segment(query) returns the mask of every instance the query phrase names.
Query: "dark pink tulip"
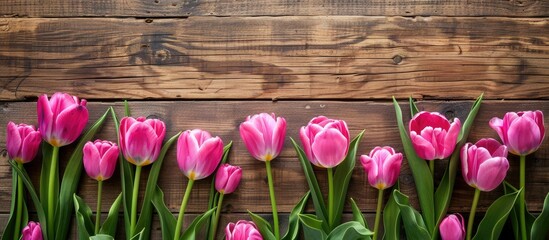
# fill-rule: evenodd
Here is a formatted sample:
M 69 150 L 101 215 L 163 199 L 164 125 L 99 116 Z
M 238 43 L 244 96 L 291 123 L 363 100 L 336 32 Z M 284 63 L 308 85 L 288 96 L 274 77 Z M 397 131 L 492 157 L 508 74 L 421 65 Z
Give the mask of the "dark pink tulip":
M 177 146 L 177 159 L 179 167 L 185 176 L 192 180 L 199 180 L 210 176 L 215 170 L 221 160 L 223 153 L 223 141 L 218 137 L 213 137 L 206 131 L 196 129 L 194 130 L 186 130 L 179 136 Z
M 394 149 L 390 147 L 387 146 L 383 147 L 376 147 L 371 151 L 369 155 L 362 155 L 360 158 L 362 164 L 368 176 L 368 181 L 370 185 L 377 189 L 382 190 L 393 186 L 398 179 L 399 174 L 403 157 L 402 153 L 396 153 Z
M 439 227 L 440 233 L 442 240 L 461 240 L 465 239 L 466 234 L 464 226 L 464 221 L 463 217 L 459 214 L 451 214 L 442 220 Z
M 414 148 L 418 156 L 426 160 L 444 159 L 450 156 L 454 150 L 461 127 L 459 118 L 455 118 L 451 124 L 441 113 L 423 111 L 416 114 L 412 119 L 409 124 L 410 137 Z
M 260 113 L 252 116 L 248 116 L 245 122 L 240 125 L 240 134 L 242 139 L 251 155 L 258 160 L 263 161 L 270 161 L 278 156 L 282 150 L 286 133 L 286 122 L 284 118 L 280 117 L 275 117 L 275 114 Z
M 15 123 L 9 122 L 7 126 L 6 142 L 6 146 L 8 154 L 9 159 L 12 159 L 20 163 L 26 163 L 32 161 L 36 155 L 41 142 L 41 137 L 40 132 L 34 129 L 34 126 L 23 124 L 16 125 Z
M 135 119 L 131 117 L 124 117 L 121 121 L 120 125 L 119 140 L 122 152 L 127 161 L 137 166 L 145 166 L 155 162 L 160 153 L 162 147 L 162 143 L 165 136 L 166 130 L 164 122 L 158 119 L 148 119 L 141 117 Z
M 257 228 L 255 224 L 251 221 L 239 220 L 236 224 L 231 222 L 226 226 L 225 230 L 226 240 L 263 240 L 263 238 Z
M 119 147 L 114 143 L 109 141 L 97 140 L 93 141 L 95 142 L 88 141 L 83 148 L 83 164 L 88 176 L 96 180 L 101 181 L 109 179 L 113 175 L 116 165 L 119 153 Z
M 497 140 L 489 138 L 480 140 L 474 145 L 467 143 L 462 147 L 461 152 L 462 173 L 465 180 L 469 185 L 482 191 L 491 191 L 501 184 L 504 179 L 509 168 L 509 164 L 507 158 L 507 148 L 505 145 L 501 145 Z
M 307 126 L 300 128 L 300 136 L 305 154 L 310 162 L 319 167 L 328 168 L 332 168 L 340 164 L 345 158 L 349 150 L 350 138 L 349 131 L 345 121 L 330 119 L 324 116 L 319 116 L 312 119 Z
M 543 112 L 536 110 L 537 111 L 511 112 L 506 113 L 503 119 L 495 117 L 490 120 L 489 125 L 496 131 L 503 142 L 512 154 L 525 156 L 535 151 L 539 148 L 543 141 L 545 133 Z
M 40 224 L 32 221 L 30 221 L 26 227 L 22 230 L 22 236 L 21 240 L 42 240 L 43 238 Z
M 215 187 L 217 191 L 223 194 L 229 194 L 235 191 L 239 184 L 242 176 L 242 171 L 240 167 L 228 164 L 224 164 L 219 167 L 215 179 Z
M 66 93 L 54 93 L 49 100 L 46 94 L 39 96 L 37 104 L 37 113 L 40 132 L 44 140 L 53 146 L 58 147 L 67 145 L 75 141 L 82 132 L 88 121 L 88 110 L 86 107 L 86 99 L 79 100 L 76 96 L 72 96 Z

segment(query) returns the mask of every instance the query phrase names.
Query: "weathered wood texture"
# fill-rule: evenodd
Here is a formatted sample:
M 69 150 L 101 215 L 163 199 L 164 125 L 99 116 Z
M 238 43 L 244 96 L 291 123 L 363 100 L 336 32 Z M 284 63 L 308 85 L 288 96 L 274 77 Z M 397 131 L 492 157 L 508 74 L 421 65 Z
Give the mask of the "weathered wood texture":
M 286 118 L 288 123 L 288 136 L 285 147 L 280 157 L 273 161 L 275 186 L 280 212 L 289 212 L 308 188 L 288 137 L 298 138 L 298 130 L 317 114 L 346 120 L 353 136 L 363 129 L 367 130 L 359 148 L 359 154 L 366 154 L 376 145 L 390 145 L 401 151 L 402 147 L 396 125 L 394 109 L 390 102 L 280 101 L 275 103 L 268 101 L 185 101 L 170 102 L 129 102 L 134 115 L 160 118 L 166 122 L 169 136 L 181 130 L 201 128 L 221 137 L 226 143 L 231 140 L 235 142 L 228 162 L 243 167 L 243 180 L 238 190 L 233 194 L 228 196 L 224 204 L 224 211 L 235 213 L 244 213 L 248 210 L 265 213 L 270 212 L 270 205 L 264 164 L 250 157 L 238 134 L 238 126 L 247 115 L 259 112 L 274 112 Z M 549 142 L 546 140 L 540 150 L 528 157 L 527 166 L 527 198 L 530 210 L 534 212 L 540 211 L 543 200 L 549 189 Z M 543 101 L 486 101 L 482 106 L 471 133 L 470 142 L 485 137 L 497 137 L 496 133 L 488 126 L 488 121 L 495 116 L 501 117 L 508 111 L 539 109 L 549 113 L 549 104 Z M 185 187 L 186 179 L 178 170 L 174 148 L 171 148 L 165 160 L 159 184 L 166 194 L 165 199 L 170 210 L 177 212 Z M 358 163 L 350 184 L 349 196 L 355 199 L 364 212 L 375 212 L 376 191 L 368 185 L 362 167 Z M 8 120 L 36 124 L 35 103 L 28 102 L 2 103 L 0 118 L 0 126 L 5 126 Z M 419 102 L 420 109 L 441 112 L 450 117 L 457 116 L 463 121 L 471 106 L 471 101 L 438 102 L 432 101 Z M 449 212 L 468 212 L 473 190 L 465 184 L 458 172 L 456 186 Z M 198 182 L 191 195 L 188 211 L 194 213 L 205 211 L 210 179 Z M 5 156 L 0 161 L 0 202 L 9 202 L 10 196 L 11 174 Z M 413 204 L 417 205 L 413 179 L 407 164 L 405 162 L 400 177 L 402 191 L 412 197 Z M 96 183 L 84 175 L 79 193 L 90 205 L 95 202 Z M 115 175 L 105 186 L 104 205 L 105 210 L 120 190 L 119 176 Z M 485 211 L 489 204 L 503 192 L 499 189 L 494 192 L 483 194 L 479 204 L 479 211 Z M 101 103 L 91 102 L 89 106 L 91 119 L 95 119 L 103 113 L 111 103 Z M 97 138 L 116 140 L 112 119 L 109 119 Z M 507 178 L 512 184 L 518 184 L 518 160 L 513 155 L 510 159 L 511 168 Z M 37 182 L 40 168 L 40 159 L 27 165 L 31 175 Z M 326 178 L 325 171 L 317 169 L 322 188 L 326 193 Z M 437 178 L 441 178 L 445 162 L 437 161 Z M 0 208 L 0 213 L 8 213 L 10 204 L 2 204 Z M 0 133 L 0 146 L 5 146 L 5 131 Z M 407 122 L 409 110 L 403 103 L 403 110 Z M 120 114 L 123 106 L 117 101 L 115 108 Z M 142 178 L 143 187 L 146 178 Z M 546 115 L 545 123 L 549 120 Z
M 128 1 L 106 0 L 79 0 L 73 1 L 51 0 L 46 3 L 30 0 L 0 1 L 0 15 L 9 16 L 50 17 L 77 17 L 84 16 L 101 17 L 105 16 L 160 17 L 181 17 L 205 15 L 212 16 L 278 16 L 301 15 L 311 16 L 326 15 L 381 15 L 392 16 L 396 15 L 407 16 L 419 15 L 426 16 L 548 16 L 549 2 L 545 0 L 511 0 L 507 1 L 487 0 L 472 0 L 464 1 L 458 0 L 442 1 L 426 0 L 414 1 L 400 0 L 390 1 L 378 0 L 360 1 L 338 0 L 306 0 L 302 1 L 260 0 L 256 1 L 250 0 L 235 1 L 225 0 L 186 0 L 182 1 L 172 0 L 144 0 Z
M 315 17 L 290 17 L 196 17 L 181 19 L 55 18 L 0 18 L 0 100 L 18 100 L 33 98 L 45 92 L 66 91 L 88 99 L 366 99 L 405 98 L 409 96 L 424 99 L 471 99 L 484 92 L 487 99 L 549 99 L 549 36 L 548 18 L 406 17 L 321 16 Z M 546 1 L 536 1 L 532 5 L 546 5 Z

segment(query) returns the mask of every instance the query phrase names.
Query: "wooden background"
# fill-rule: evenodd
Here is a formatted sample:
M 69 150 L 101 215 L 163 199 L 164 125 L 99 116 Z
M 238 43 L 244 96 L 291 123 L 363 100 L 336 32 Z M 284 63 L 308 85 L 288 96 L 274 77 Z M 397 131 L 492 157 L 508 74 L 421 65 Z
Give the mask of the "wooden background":
M 288 120 L 288 136 L 283 153 L 273 163 L 276 193 L 280 212 L 286 214 L 308 189 L 300 166 L 288 137 L 298 138 L 298 129 L 315 116 L 322 115 L 346 120 L 353 136 L 363 129 L 367 131 L 359 147 L 359 154 L 366 154 L 376 145 L 389 145 L 402 150 L 390 97 L 398 98 L 407 114 L 406 97 L 413 96 L 422 110 L 439 111 L 449 117 L 465 118 L 473 100 L 484 91 L 486 101 L 481 108 L 469 140 L 498 136 L 488 126 L 489 119 L 495 116 L 501 117 L 508 111 L 541 109 L 547 114 L 545 122 L 549 124 L 549 4 L 548 0 L 388 1 L 309 0 L 299 1 L 264 0 L 137 0 L 133 1 L 101 0 L 45 0 L 0 1 L 0 127 L 11 121 L 36 124 L 36 99 L 39 94 L 64 91 L 89 100 L 90 121 L 94 121 L 111 105 L 122 114 L 122 101 L 128 99 L 134 115 L 160 118 L 166 122 L 169 136 L 186 129 L 201 128 L 220 136 L 226 142 L 235 141 L 229 162 L 243 167 L 244 174 L 241 187 L 224 201 L 222 225 L 246 217 L 246 210 L 262 213 L 271 212 L 264 164 L 249 156 L 238 134 L 238 126 L 247 115 L 262 112 L 274 112 Z M 540 150 L 527 158 L 527 198 L 529 210 L 538 213 L 549 189 L 549 144 L 546 140 Z M 159 182 L 166 195 L 167 206 L 174 212 L 178 211 L 186 181 L 178 170 L 173 147 L 167 156 Z M 376 191 L 368 185 L 361 166 L 357 165 L 349 192 L 371 222 L 375 211 Z M 0 227 L 5 226 L 9 210 L 11 175 L 4 151 L 0 160 L 0 201 L 6 203 L 0 206 Z M 449 211 L 468 213 L 473 191 L 458 174 L 454 195 Z M 188 209 L 194 214 L 204 211 L 210 179 L 198 182 L 192 193 Z M 116 174 L 106 185 L 102 210 L 106 211 L 120 190 L 120 183 Z M 96 183 L 83 175 L 79 193 L 94 209 Z M 413 178 L 405 162 L 400 178 L 403 192 L 415 198 Z M 499 187 L 494 193 L 482 194 L 479 208 L 482 213 L 502 192 Z M 518 159 L 513 155 L 507 179 L 518 185 Z M 116 140 L 113 123 L 110 119 L 97 137 Z M 37 180 L 40 164 L 38 160 L 25 166 Z M 152 235 L 160 240 L 160 230 L 157 221 Z M 5 130 L 0 132 L 0 147 L 5 148 Z M 325 181 L 325 172 L 318 170 L 321 181 Z M 442 176 L 443 162 L 436 162 Z

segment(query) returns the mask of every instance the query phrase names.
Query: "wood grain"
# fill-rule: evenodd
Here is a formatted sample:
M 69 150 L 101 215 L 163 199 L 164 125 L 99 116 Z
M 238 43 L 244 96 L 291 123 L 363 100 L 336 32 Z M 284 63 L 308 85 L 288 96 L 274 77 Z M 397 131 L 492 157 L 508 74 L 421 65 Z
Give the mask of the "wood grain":
M 414 17 L 315 16 L 311 17 L 282 17 L 195 17 L 184 19 L 70 18 L 0 18 L 0 100 L 13 100 L 33 99 L 43 92 L 65 91 L 90 99 L 306 99 L 359 100 L 415 97 L 421 99 L 471 99 L 484 92 L 487 99 L 549 99 L 549 36 L 548 18 Z
M 334 15 L 359 16 L 369 15 L 406 16 L 547 16 L 549 1 L 521 0 L 498 1 L 494 0 L 474 0 L 462 1 L 458 0 L 440 1 L 431 0 L 413 1 L 400 0 L 394 1 L 373 0 L 369 1 L 327 0 L 322 1 L 316 0 L 289 1 L 277 0 L 243 0 L 239 1 L 221 0 L 185 0 L 181 1 L 171 0 L 144 0 L 128 1 L 106 0 L 79 0 L 75 1 L 51 0 L 46 3 L 30 0 L 0 1 L 0 15 L 34 17 L 79 17 L 83 16 L 96 17 L 112 16 L 117 17 L 173 17 L 206 16 L 287 16 L 295 15 L 302 16 Z
M 322 115 L 346 120 L 353 136 L 363 129 L 367 130 L 359 148 L 359 154 L 366 154 L 376 145 L 390 145 L 401 151 L 402 147 L 396 126 L 394 108 L 390 102 L 366 102 L 362 101 L 350 102 L 328 101 L 280 101 L 275 103 L 268 101 L 164 101 L 144 102 L 129 102 L 134 116 L 145 116 L 165 120 L 168 131 L 167 136 L 173 135 L 180 130 L 200 128 L 219 136 L 227 143 L 232 140 L 234 145 L 228 162 L 243 167 L 243 179 L 238 191 L 227 197 L 223 208 L 225 212 L 236 213 L 244 213 L 248 210 L 261 213 L 271 212 L 264 164 L 250 157 L 238 134 L 238 126 L 247 115 L 260 112 L 274 112 L 286 118 L 288 123 L 288 135 L 285 147 L 280 157 L 273 162 L 275 186 L 280 212 L 289 212 L 308 189 L 302 171 L 289 140 L 289 136 L 298 140 L 298 129 L 315 116 Z M 537 152 L 528 157 L 527 166 L 527 189 L 526 193 L 530 211 L 536 212 L 541 210 L 544 197 L 549 191 L 549 142 L 545 141 Z M 549 106 L 546 101 L 485 101 L 471 131 L 470 142 L 485 137 L 498 137 L 487 123 L 494 116 L 501 117 L 508 111 L 540 109 L 548 114 Z M 165 160 L 159 183 L 166 195 L 165 200 L 170 210 L 176 212 L 179 207 L 186 183 L 185 177 L 178 170 L 174 148 L 171 148 Z M 358 163 L 350 184 L 349 196 L 354 198 L 364 212 L 374 213 L 377 193 L 367 184 L 362 166 Z M 36 125 L 35 102 L 4 102 L 0 111 L 0 126 L 5 126 L 8 121 L 23 122 Z M 471 105 L 471 101 L 454 101 L 450 102 L 423 101 L 418 103 L 420 110 L 438 111 L 450 117 L 459 117 L 463 122 Z M 473 190 L 462 181 L 459 171 L 456 186 L 449 212 L 469 212 Z M 193 190 L 187 212 L 196 213 L 205 211 L 210 179 L 198 181 Z M 0 161 L 0 202 L 9 202 L 10 197 L 11 173 L 4 155 Z M 412 198 L 413 204 L 417 205 L 413 179 L 407 164 L 405 162 L 400 176 L 401 190 Z M 112 202 L 120 190 L 119 176 L 116 174 L 104 187 L 104 210 Z M 91 206 L 95 201 L 96 183 L 84 175 L 79 193 Z M 121 102 L 90 102 L 89 106 L 91 119 L 95 119 L 105 111 L 108 106 L 114 105 L 120 115 L 122 109 Z M 483 193 L 479 205 L 479 211 L 484 211 L 502 192 L 501 188 L 491 193 Z M 109 119 L 97 137 L 103 139 L 116 140 L 112 121 Z M 518 160 L 513 155 L 510 159 L 511 168 L 507 178 L 512 184 L 518 184 Z M 40 159 L 25 166 L 37 184 L 39 174 Z M 323 191 L 326 192 L 325 171 L 316 169 Z M 437 161 L 437 178 L 441 177 L 445 165 L 444 161 Z M 0 146 L 5 146 L 5 132 L 0 130 Z M 10 204 L 3 204 L 0 208 L 0 213 L 8 213 Z M 403 111 L 408 122 L 409 109 L 403 104 Z M 146 178 L 141 179 L 143 187 Z M 69 150 L 62 147 L 62 152 Z M 549 122 L 546 115 L 545 122 Z

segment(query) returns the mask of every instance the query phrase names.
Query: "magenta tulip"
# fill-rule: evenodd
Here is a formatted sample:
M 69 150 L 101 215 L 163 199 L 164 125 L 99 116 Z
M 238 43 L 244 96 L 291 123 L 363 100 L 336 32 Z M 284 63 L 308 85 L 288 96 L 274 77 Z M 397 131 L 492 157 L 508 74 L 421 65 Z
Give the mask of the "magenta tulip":
M 340 164 L 345 158 L 349 150 L 350 138 L 349 131 L 346 123 L 342 120 L 338 120 L 330 119 L 324 116 L 319 116 L 312 119 L 307 126 L 300 128 L 300 136 L 303 146 L 304 151 L 309 161 L 319 167 L 328 168 L 332 168 Z
M 164 122 L 158 119 L 148 119 L 141 117 L 135 119 L 131 117 L 124 117 L 121 121 L 120 125 L 119 140 L 122 152 L 127 161 L 137 166 L 145 166 L 154 162 L 159 156 L 166 130 Z
M 225 229 L 226 240 L 262 240 L 263 238 L 257 228 L 255 224 L 251 221 L 239 220 L 236 224 L 231 222 L 229 223 Z
M 20 163 L 26 163 L 32 161 L 35 157 L 39 148 L 41 141 L 41 136 L 39 131 L 35 130 L 34 126 L 23 124 L 16 124 L 10 121 L 7 126 L 6 142 L 6 146 L 9 159 L 12 159 Z
M 539 148 L 543 141 L 545 133 L 543 112 L 536 110 L 538 111 L 512 112 L 506 113 L 503 119 L 495 117 L 490 120 L 489 125 L 496 131 L 503 142 L 512 154 L 525 156 L 535 151 Z
M 418 156 L 426 160 L 444 159 L 450 156 L 454 150 L 461 127 L 460 120 L 456 117 L 451 124 L 441 113 L 423 111 L 416 114 L 409 123 L 410 136 L 412 144 Z
M 258 160 L 263 161 L 270 161 L 278 156 L 281 152 L 286 134 L 286 122 L 284 118 L 280 117 L 275 117 L 275 114 L 260 113 L 252 116 L 248 116 L 245 122 L 240 125 L 240 134 L 242 139 L 251 155 Z
M 398 179 L 399 174 L 403 157 L 402 153 L 396 153 L 394 149 L 390 147 L 386 146 L 384 147 L 376 147 L 371 151 L 369 155 L 362 155 L 360 158 L 362 164 L 368 176 L 368 181 L 370 185 L 377 189 L 382 190 L 390 187 L 394 185 Z
M 41 227 L 39 223 L 36 223 L 32 221 L 30 221 L 26 227 L 22 230 L 22 240 L 41 240 L 43 239 Z
M 49 100 L 46 94 L 39 96 L 37 104 L 37 113 L 40 133 L 41 133 L 43 139 L 54 147 L 59 147 L 67 145 L 75 141 L 82 132 L 88 121 L 88 110 L 86 107 L 86 100 L 80 100 L 76 97 L 65 93 L 55 93 Z
M 199 180 L 207 177 L 213 173 L 221 160 L 223 153 L 223 141 L 218 137 L 213 137 L 206 131 L 196 129 L 194 130 L 189 130 L 185 131 L 179 136 L 177 146 L 177 159 L 180 170 L 191 180 Z
M 461 150 L 462 173 L 465 180 L 469 185 L 482 191 L 491 191 L 501 184 L 504 179 L 509 168 L 509 164 L 507 158 L 507 147 L 494 139 L 489 138 L 487 139 L 481 139 L 474 145 L 470 143 L 465 144 Z
M 463 217 L 459 214 L 451 214 L 446 217 L 446 218 L 442 220 L 439 227 L 440 233 L 442 240 L 461 240 L 465 239 L 465 234 L 464 221 Z
M 215 187 L 217 191 L 223 194 L 229 194 L 235 191 L 239 184 L 242 176 L 242 171 L 240 167 L 228 164 L 224 164 L 219 167 L 215 179 Z
M 83 150 L 83 164 L 88 176 L 98 181 L 108 180 L 113 174 L 115 169 L 119 153 L 119 148 L 115 143 L 108 141 L 99 140 L 95 140 L 94 142 L 89 141 L 84 145 Z

